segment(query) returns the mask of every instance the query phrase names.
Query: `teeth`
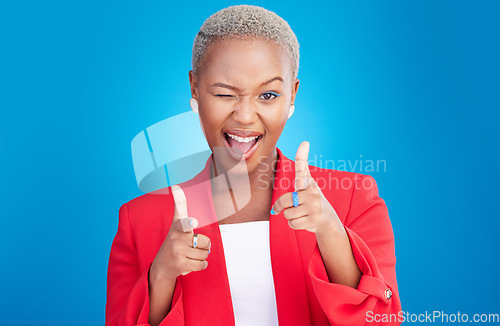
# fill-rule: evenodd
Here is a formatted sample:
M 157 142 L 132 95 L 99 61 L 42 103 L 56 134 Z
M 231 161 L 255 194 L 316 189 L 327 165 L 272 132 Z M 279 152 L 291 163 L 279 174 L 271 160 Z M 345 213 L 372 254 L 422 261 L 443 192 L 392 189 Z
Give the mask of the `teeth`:
M 250 137 L 241 137 L 234 135 L 228 133 L 228 136 L 240 142 L 245 142 L 243 143 L 249 142 L 254 140 L 259 137 L 258 136 Z

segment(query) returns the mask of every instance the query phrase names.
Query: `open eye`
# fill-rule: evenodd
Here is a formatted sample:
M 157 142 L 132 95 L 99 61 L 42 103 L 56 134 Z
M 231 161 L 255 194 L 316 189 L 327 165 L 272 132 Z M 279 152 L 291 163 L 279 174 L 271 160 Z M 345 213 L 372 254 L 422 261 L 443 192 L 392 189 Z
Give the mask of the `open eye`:
M 272 100 L 280 96 L 281 94 L 274 92 L 266 92 L 262 94 L 261 94 L 259 98 L 259 99 L 268 100 Z

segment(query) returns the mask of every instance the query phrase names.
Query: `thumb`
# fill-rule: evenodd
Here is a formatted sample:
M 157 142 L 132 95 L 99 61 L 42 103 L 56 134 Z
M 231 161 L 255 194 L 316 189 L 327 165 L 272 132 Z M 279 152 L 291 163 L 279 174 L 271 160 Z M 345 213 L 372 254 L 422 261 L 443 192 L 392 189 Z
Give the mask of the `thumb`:
M 189 217 L 185 218 L 181 218 L 179 221 L 178 219 L 176 227 L 179 231 L 183 232 L 186 232 L 193 233 L 193 230 L 198 227 L 198 222 L 196 218 L 192 217 Z
M 173 185 L 171 188 L 173 196 L 175 207 L 174 220 L 176 220 L 188 217 L 187 208 L 187 202 L 185 194 L 181 187 L 177 185 Z
M 295 160 L 295 190 L 297 191 L 306 188 L 306 178 L 310 176 L 310 173 L 308 163 L 308 156 L 310 147 L 310 143 L 307 141 L 305 141 L 300 144 L 296 153 Z
M 192 232 L 192 230 L 198 226 L 198 221 L 194 218 L 188 217 L 187 206 L 187 202 L 185 194 L 181 187 L 177 185 L 173 185 L 171 188 L 174 200 L 175 210 L 173 219 L 172 224 L 175 223 L 178 228 L 184 232 Z

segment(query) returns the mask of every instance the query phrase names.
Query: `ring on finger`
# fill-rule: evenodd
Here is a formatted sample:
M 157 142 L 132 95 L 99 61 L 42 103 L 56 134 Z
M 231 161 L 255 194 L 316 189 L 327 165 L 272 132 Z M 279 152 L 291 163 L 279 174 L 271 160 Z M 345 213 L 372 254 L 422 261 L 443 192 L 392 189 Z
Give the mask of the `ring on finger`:
M 197 248 L 198 240 L 198 235 L 199 234 L 195 233 L 193 239 L 193 248 Z
M 294 207 L 298 207 L 299 206 L 299 202 L 298 193 L 296 192 L 292 192 L 292 196 L 293 204 Z

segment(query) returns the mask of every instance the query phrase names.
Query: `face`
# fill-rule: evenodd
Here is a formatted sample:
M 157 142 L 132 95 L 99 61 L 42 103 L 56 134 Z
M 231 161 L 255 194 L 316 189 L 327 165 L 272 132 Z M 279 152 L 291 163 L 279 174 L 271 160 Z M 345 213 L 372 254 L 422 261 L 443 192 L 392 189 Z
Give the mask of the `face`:
M 190 71 L 191 94 L 198 102 L 200 120 L 206 139 L 217 161 L 217 166 L 222 165 L 226 171 L 244 160 L 248 174 L 257 170 L 260 164 L 269 164 L 276 159 L 276 144 L 286 124 L 290 106 L 294 102 L 299 83 L 299 79 L 293 78 L 292 65 L 287 53 L 282 46 L 270 41 L 251 38 L 238 38 L 218 41 L 210 45 L 201 64 L 197 75 Z

